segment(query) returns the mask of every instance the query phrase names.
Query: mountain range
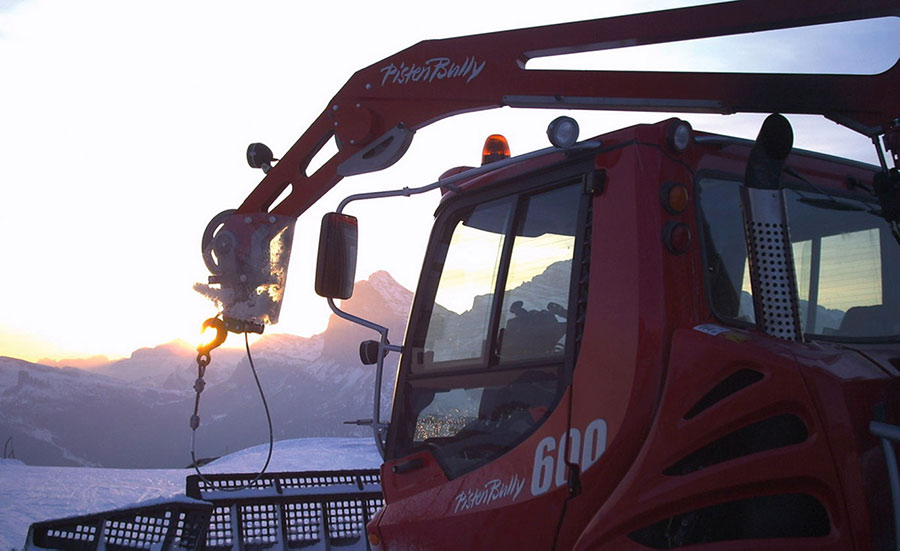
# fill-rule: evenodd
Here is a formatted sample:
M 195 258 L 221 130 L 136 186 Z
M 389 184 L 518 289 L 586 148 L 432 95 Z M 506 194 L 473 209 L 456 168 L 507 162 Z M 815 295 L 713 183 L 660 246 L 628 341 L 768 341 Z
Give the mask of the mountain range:
M 33 363 L 0 356 L 0 439 L 10 438 L 16 457 L 31 465 L 94 466 L 129 468 L 160 468 L 183 467 L 190 463 L 191 430 L 188 423 L 196 400 L 193 385 L 197 377 L 196 350 L 181 340 L 135 351 L 130 358 L 110 362 L 99 356 L 81 361 Z M 377 333 L 332 315 L 325 332 L 307 338 L 285 334 L 264 335 L 250 349 L 271 416 L 275 439 L 327 436 L 371 436 L 369 428 L 343 423 L 372 417 L 375 367 L 361 364 L 358 354 L 359 342 L 378 338 Z M 199 403 L 200 426 L 196 432 L 196 457 L 213 457 L 267 442 L 270 435 L 263 405 L 245 350 L 221 348 L 213 351 Z M 342 309 L 385 326 L 395 343 L 402 339 L 413 294 L 383 270 L 356 284 L 353 296 L 340 304 Z M 390 354 L 386 359 L 381 401 L 383 417 L 388 415 L 398 354 Z
M 15 457 L 31 465 L 90 466 L 122 468 L 181 468 L 192 463 L 191 448 L 193 442 L 196 459 L 209 459 L 269 441 L 268 408 L 275 440 L 317 437 L 372 436 L 372 430 L 355 422 L 373 418 L 375 366 L 361 364 L 358 347 L 362 341 L 379 338 L 376 332 L 332 314 L 325 331 L 309 338 L 286 334 L 266 334 L 251 346 L 252 361 L 266 400 L 260 395 L 248 355 L 244 350 L 221 348 L 213 350 L 198 403 L 199 427 L 193 434 L 188 423 L 195 408 L 196 350 L 181 340 L 135 351 L 129 358 L 110 362 L 97 357 L 81 361 L 44 364 L 0 356 L 0 435 L 15 451 Z M 570 269 L 569 262 L 559 262 L 505 293 L 503 353 L 514 354 L 522 345 L 550 353 L 560 337 L 551 330 L 565 325 L 547 310 L 552 302 L 566 303 Z M 394 343 L 402 342 L 413 295 L 382 270 L 355 284 L 353 296 L 341 303 L 342 310 L 387 327 Z M 426 345 L 450 356 L 482 346 L 483 336 L 479 331 L 490 307 L 491 293 L 474 297 L 470 310 L 457 314 L 436 304 Z M 380 397 L 380 419 L 388 421 L 399 354 L 392 353 L 386 357 Z M 536 342 L 532 333 L 521 332 L 537 320 L 550 340 Z M 509 314 L 523 320 L 515 325 Z

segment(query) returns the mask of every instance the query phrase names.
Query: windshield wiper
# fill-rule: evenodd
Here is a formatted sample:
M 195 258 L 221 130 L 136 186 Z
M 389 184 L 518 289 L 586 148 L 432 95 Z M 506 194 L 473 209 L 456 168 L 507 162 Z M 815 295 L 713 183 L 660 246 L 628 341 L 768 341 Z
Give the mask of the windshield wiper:
M 841 211 L 855 211 L 857 212 L 864 211 L 880 215 L 880 212 L 870 209 L 866 209 L 860 206 L 836 199 L 837 198 L 824 199 L 808 197 L 801 197 L 796 201 L 819 208 Z
M 860 199 L 850 199 L 862 203 L 862 206 L 839 199 L 813 183 L 790 167 L 785 167 L 783 172 L 801 181 L 826 198 L 802 197 L 796 201 L 815 207 L 832 210 L 850 212 L 867 212 L 883 218 L 882 212 L 870 204 Z

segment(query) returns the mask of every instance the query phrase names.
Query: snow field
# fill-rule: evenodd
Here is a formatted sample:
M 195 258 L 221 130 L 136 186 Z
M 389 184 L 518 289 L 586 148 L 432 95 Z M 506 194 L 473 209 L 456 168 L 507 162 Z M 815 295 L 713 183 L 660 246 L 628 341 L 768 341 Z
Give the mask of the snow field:
M 16 460 L 0 460 L 0 551 L 17 550 L 24 546 L 29 525 L 33 522 L 99 512 L 133 505 L 147 501 L 183 496 L 186 477 L 194 473 L 193 469 L 154 469 L 138 470 L 71 467 L 39 467 L 27 466 Z M 371 438 L 310 438 L 276 442 L 268 472 L 377 468 L 382 463 Z M 202 473 L 257 472 L 264 464 L 268 448 L 265 444 L 228 455 L 200 468 Z

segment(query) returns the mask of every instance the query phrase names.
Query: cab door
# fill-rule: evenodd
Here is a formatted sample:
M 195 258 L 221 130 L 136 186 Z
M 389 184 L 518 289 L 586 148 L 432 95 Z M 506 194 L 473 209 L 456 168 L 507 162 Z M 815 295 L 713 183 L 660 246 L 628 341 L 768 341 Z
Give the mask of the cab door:
M 579 276 L 588 199 L 585 183 L 590 173 L 569 169 L 569 174 L 558 174 L 530 184 L 519 182 L 448 203 L 438 217 L 415 300 L 397 386 L 382 475 L 386 504 L 378 524 L 385 546 L 425 548 L 551 548 L 568 494 L 565 454 L 569 420 L 568 391 L 579 335 Z

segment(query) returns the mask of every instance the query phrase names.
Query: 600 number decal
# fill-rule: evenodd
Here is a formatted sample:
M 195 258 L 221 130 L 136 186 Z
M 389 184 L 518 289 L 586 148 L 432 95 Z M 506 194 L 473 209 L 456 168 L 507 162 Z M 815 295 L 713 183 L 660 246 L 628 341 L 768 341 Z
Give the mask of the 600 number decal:
M 572 428 L 558 439 L 551 436 L 542 439 L 536 447 L 531 482 L 531 493 L 535 496 L 545 493 L 553 487 L 558 487 L 566 484 L 566 470 L 565 451 L 569 450 L 569 462 L 579 464 L 582 473 L 596 462 L 605 451 L 607 438 L 607 425 L 605 419 L 596 419 L 585 428 L 583 441 L 581 432 L 576 428 Z

